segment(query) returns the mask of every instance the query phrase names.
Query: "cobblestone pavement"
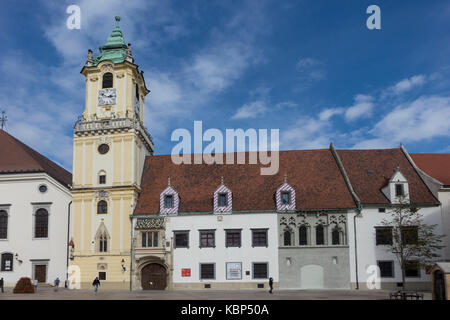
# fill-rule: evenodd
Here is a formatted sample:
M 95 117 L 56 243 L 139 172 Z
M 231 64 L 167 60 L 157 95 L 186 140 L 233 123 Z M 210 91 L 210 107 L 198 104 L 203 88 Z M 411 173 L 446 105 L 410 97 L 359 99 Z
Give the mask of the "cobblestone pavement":
M 38 288 L 38 292 L 34 294 L 12 294 L 12 288 L 6 288 L 6 293 L 0 293 L 0 300 L 7 300 L 16 299 L 25 300 L 32 299 L 55 300 L 378 300 L 389 299 L 389 291 L 383 290 L 286 290 L 274 291 L 273 295 L 265 291 L 160 291 L 125 291 L 101 290 L 95 295 L 93 291 L 81 290 L 70 290 L 61 288 L 55 293 L 51 287 Z M 431 293 L 424 293 L 424 300 L 431 300 Z

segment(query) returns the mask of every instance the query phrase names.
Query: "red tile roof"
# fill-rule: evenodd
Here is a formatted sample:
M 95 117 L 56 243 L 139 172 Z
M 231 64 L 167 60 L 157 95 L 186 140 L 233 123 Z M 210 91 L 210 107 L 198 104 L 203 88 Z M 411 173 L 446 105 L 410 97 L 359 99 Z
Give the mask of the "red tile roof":
M 438 201 L 424 183 L 401 149 L 396 149 L 353 150 L 337 150 L 351 183 L 357 195 L 363 204 L 388 204 L 389 200 L 384 195 L 381 190 L 387 183 L 394 173 L 397 166 L 408 181 L 411 202 L 419 204 L 436 204 Z
M 450 185 L 450 153 L 437 154 L 425 153 L 424 154 L 412 153 L 410 155 L 417 166 L 426 173 L 430 176 L 436 179 L 445 185 Z
M 58 181 L 66 187 L 72 184 L 72 177 L 71 173 L 15 138 L 3 130 L 0 130 L 0 174 L 10 173 L 45 172 L 46 173 Z
M 145 162 L 143 174 L 141 194 L 136 207 L 135 214 L 155 214 L 159 212 L 159 201 L 160 193 L 168 186 L 168 178 L 171 178 L 171 185 L 178 193 L 181 199 L 179 212 L 213 212 L 213 193 L 221 183 L 221 179 L 223 175 L 225 185 L 233 192 L 233 211 L 262 210 L 275 210 L 275 191 L 284 183 L 284 175 L 287 174 L 287 181 L 296 191 L 296 207 L 301 210 L 316 209 L 326 209 L 355 208 L 356 206 L 334 159 L 330 150 L 279 151 L 280 160 L 278 174 L 265 176 L 260 174 L 260 164 L 225 164 L 221 165 L 193 164 L 186 164 L 176 165 L 172 163 L 170 155 L 148 156 Z

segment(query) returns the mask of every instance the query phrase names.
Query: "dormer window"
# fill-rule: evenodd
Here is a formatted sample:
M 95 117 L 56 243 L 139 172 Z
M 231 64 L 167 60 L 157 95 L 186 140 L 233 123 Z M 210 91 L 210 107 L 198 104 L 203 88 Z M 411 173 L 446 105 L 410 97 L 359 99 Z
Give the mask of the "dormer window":
M 179 209 L 179 203 L 180 201 L 179 196 L 177 192 L 170 184 L 170 177 L 168 180 L 168 187 L 161 193 L 160 198 L 160 214 L 177 214 Z
M 381 190 L 385 196 L 389 199 L 391 203 L 395 204 L 402 203 L 410 203 L 409 185 L 407 180 L 398 167 L 397 167 L 388 182 Z
M 232 193 L 230 189 L 223 184 L 223 177 L 222 179 L 222 184 L 215 190 L 214 195 L 214 207 L 213 209 L 214 213 L 219 213 L 217 214 L 224 213 L 231 213 L 232 211 Z
M 289 210 L 296 210 L 295 192 L 294 188 L 291 186 L 286 182 L 280 186 L 276 192 L 276 210 L 280 211 Z
M 102 88 L 112 88 L 113 86 L 113 74 L 109 72 L 103 75 L 102 82 Z
M 404 191 L 403 184 L 395 184 L 395 194 L 397 197 L 404 196 Z
M 164 200 L 164 204 L 165 208 L 173 208 L 173 195 L 166 195 Z
M 282 204 L 285 205 L 289 205 L 290 203 L 290 192 L 281 192 L 281 196 Z
M 227 205 L 227 194 L 223 193 L 222 193 L 220 194 L 219 195 L 219 207 L 226 207 Z

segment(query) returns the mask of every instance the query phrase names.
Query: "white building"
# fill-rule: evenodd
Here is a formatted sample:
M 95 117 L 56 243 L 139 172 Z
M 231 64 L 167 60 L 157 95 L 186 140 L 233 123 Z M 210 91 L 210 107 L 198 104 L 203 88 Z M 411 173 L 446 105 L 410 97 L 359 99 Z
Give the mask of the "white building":
M 67 171 L 0 129 L 0 252 L 1 262 L 0 277 L 4 278 L 5 286 L 14 286 L 20 277 L 26 277 L 36 279 L 41 283 L 52 283 L 58 276 L 62 284 L 66 278 L 68 255 L 68 211 L 71 200 L 70 187 L 72 176 Z
M 401 198 L 420 210 L 423 215 L 424 223 L 431 225 L 436 224 L 435 234 L 442 234 L 440 211 L 440 204 L 438 200 L 424 182 L 412 163 L 404 147 L 393 149 L 363 150 L 337 150 L 338 157 L 360 210 L 356 210 L 350 220 L 349 228 L 350 270 L 352 287 L 367 288 L 369 283 L 375 284 L 375 276 L 379 276 L 381 289 L 395 289 L 402 286 L 402 274 L 400 266 L 394 254 L 388 250 L 387 244 L 393 241 L 392 230 L 381 223 L 384 218 L 389 218 L 388 213 L 399 203 Z M 406 271 L 406 277 L 407 289 L 412 289 L 422 290 L 430 288 L 430 277 L 427 270 L 412 261 Z
M 258 180 L 265 178 L 259 175 L 259 166 L 253 165 L 245 166 L 245 178 L 239 175 L 242 166 L 200 165 L 177 165 L 172 162 L 170 156 L 150 156 L 146 159 L 141 193 L 133 218 L 134 233 L 133 264 L 132 275 L 134 289 L 267 289 L 269 278 L 273 277 L 274 287 L 278 286 L 279 279 L 278 260 L 278 230 L 277 214 L 272 192 L 283 184 L 283 176 L 279 177 L 278 186 L 265 184 Z
M 450 261 L 450 153 L 445 154 L 410 154 L 410 155 L 421 175 L 423 179 L 427 184 L 434 195 L 438 198 L 441 203 L 441 207 L 434 209 L 437 210 L 436 214 L 441 216 L 442 231 L 446 236 L 444 240 L 445 244 L 444 254 L 442 260 Z

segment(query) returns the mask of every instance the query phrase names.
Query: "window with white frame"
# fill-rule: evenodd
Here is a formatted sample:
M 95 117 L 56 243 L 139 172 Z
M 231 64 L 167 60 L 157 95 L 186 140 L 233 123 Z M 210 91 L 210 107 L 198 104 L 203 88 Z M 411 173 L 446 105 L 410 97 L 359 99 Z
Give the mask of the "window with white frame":
M 35 219 L 34 224 L 34 238 L 48 238 L 49 213 L 46 209 L 42 208 L 41 208 L 36 211 L 34 218 Z
M 9 271 L 13 271 L 13 254 L 8 252 L 6 252 L 1 254 L 1 269 L 0 271 L 5 271 L 5 272 Z

